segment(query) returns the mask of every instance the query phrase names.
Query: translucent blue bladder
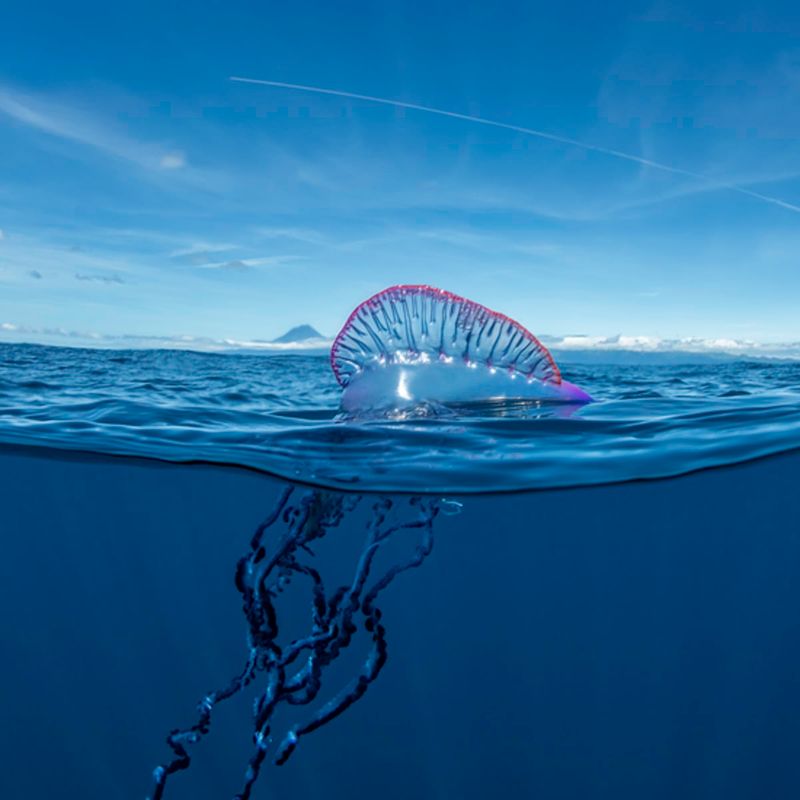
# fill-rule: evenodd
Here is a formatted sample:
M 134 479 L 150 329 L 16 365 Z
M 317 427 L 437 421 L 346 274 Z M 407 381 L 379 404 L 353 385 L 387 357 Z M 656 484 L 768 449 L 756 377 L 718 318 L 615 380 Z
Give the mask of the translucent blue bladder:
M 363 302 L 354 310 L 335 340 L 331 352 L 332 368 L 343 390 L 342 409 L 351 413 L 390 408 L 399 408 L 420 403 L 464 403 L 503 400 L 536 400 L 577 404 L 589 402 L 591 398 L 585 391 L 563 379 L 550 353 L 532 333 L 509 317 L 446 291 L 428 286 L 404 285 L 386 289 Z

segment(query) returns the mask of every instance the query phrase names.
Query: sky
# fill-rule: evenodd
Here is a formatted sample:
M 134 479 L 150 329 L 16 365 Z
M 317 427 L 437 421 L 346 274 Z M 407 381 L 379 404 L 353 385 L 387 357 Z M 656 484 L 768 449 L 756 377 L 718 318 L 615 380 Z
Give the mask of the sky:
M 303 322 L 333 336 L 357 303 L 387 286 L 403 283 L 433 284 L 495 308 L 543 335 L 786 342 L 800 340 L 800 12 L 788 4 L 452 2 L 229 2 L 223 3 L 72 3 L 13 4 L 0 24 L 0 336 L 5 340 L 61 341 L 188 337 L 241 342 L 270 339 Z M 453 112 L 450 116 L 349 97 L 230 80 L 231 76 L 319 87 Z M 464 117 L 478 117 L 514 128 L 487 125 Z

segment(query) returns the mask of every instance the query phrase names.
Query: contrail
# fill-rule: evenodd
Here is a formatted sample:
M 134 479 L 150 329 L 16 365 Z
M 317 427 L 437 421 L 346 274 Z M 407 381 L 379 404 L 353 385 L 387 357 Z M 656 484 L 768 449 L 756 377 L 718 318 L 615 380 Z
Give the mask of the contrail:
M 800 214 L 800 207 L 779 199 L 759 193 L 738 185 L 719 181 L 706 175 L 668 165 L 621 151 L 584 142 L 544 131 L 524 127 L 476 116 L 403 101 L 319 87 L 250 78 L 231 76 L 230 81 L 297 90 L 301 91 L 359 100 L 423 112 L 499 128 L 550 141 L 580 148 L 586 151 L 595 152 L 631 162 L 658 170 L 698 180 L 717 188 L 726 189 Z

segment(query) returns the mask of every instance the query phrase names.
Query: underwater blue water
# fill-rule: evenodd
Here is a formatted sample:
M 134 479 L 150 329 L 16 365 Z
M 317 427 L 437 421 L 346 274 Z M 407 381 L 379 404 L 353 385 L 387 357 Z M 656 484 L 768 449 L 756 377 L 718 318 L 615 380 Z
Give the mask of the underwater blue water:
M 366 694 L 341 715 L 303 739 L 286 765 L 265 767 L 253 798 L 378 798 L 715 799 L 796 798 L 800 792 L 800 508 L 800 365 L 749 362 L 701 365 L 564 367 L 566 377 L 587 388 L 599 402 L 562 417 L 555 408 L 512 406 L 422 411 L 408 419 L 337 420 L 337 389 L 324 358 L 57 349 L 17 345 L 0 347 L 0 643 L 0 798 L 145 798 L 152 793 L 152 768 L 169 760 L 166 732 L 193 724 L 196 702 L 239 671 L 247 653 L 247 625 L 233 575 L 259 523 L 274 509 L 289 477 L 301 480 L 295 498 L 343 498 L 347 511 L 303 556 L 332 586 L 349 582 L 382 502 L 408 515 L 411 500 L 395 491 L 449 498 L 433 524 L 434 547 L 422 565 L 401 575 L 380 597 L 389 660 Z M 191 768 L 170 778 L 164 797 L 209 800 L 236 796 L 253 750 L 253 701 L 266 686 L 261 672 L 244 692 L 216 708 L 211 733 L 193 749 Z M 362 629 L 351 646 L 323 677 L 324 700 L 359 673 L 370 646 Z M 295 580 L 276 601 L 283 632 L 307 633 L 310 594 Z M 378 566 L 391 567 L 413 554 L 418 534 L 411 528 L 394 534 Z M 311 707 L 280 708 L 273 725 L 276 739 Z M 269 531 L 268 549 L 277 547 L 285 527 Z M 367 492 L 341 494 L 311 486 Z

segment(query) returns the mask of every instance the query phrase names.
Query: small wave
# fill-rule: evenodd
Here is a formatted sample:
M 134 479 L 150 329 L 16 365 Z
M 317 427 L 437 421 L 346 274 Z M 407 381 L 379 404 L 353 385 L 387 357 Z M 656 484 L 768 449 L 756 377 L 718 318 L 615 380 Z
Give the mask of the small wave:
M 339 415 L 339 389 L 324 356 L 224 355 L 169 351 L 105 351 L 0 344 L 0 443 L 31 445 L 186 462 L 191 461 L 238 464 L 310 484 L 363 491 L 392 491 L 454 493 L 532 490 L 672 476 L 707 467 L 721 466 L 800 447 L 800 364 L 736 362 L 686 366 L 584 366 L 565 370 L 566 376 L 587 389 L 599 402 L 577 407 L 526 401 L 439 406 L 432 403 L 367 418 L 347 418 Z

